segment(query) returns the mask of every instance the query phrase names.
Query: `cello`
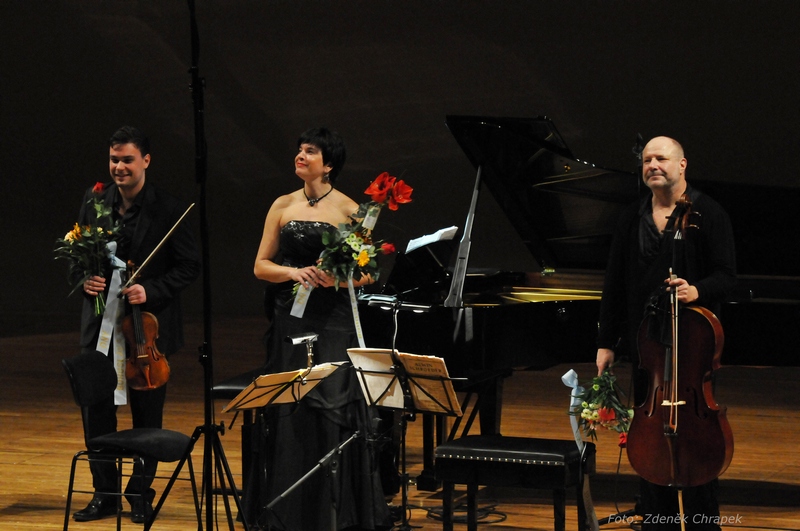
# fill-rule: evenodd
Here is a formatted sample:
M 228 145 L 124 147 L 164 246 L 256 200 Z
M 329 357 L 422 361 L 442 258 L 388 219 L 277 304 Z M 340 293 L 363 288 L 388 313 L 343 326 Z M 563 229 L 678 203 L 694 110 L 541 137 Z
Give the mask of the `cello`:
M 643 401 L 635 406 L 627 442 L 627 452 L 630 464 L 641 477 L 654 484 L 678 488 L 679 505 L 683 513 L 681 489 L 706 484 L 720 476 L 730 464 L 733 453 L 733 434 L 726 416 L 726 409 L 717 404 L 713 395 L 713 372 L 719 368 L 724 339 L 722 327 L 717 317 L 707 308 L 679 303 L 676 289 L 669 289 L 669 310 L 653 306 L 643 320 L 638 332 L 639 367 L 647 376 L 648 387 Z M 690 229 L 698 229 L 690 221 L 693 215 L 689 198 L 685 193 L 675 205 L 667 230 L 673 233 L 673 266 L 668 273 L 671 279 L 678 278 L 674 271 L 679 261 L 678 250 Z
M 158 337 L 158 320 L 152 313 L 142 311 L 139 304 L 131 304 L 131 314 L 125 317 L 122 324 L 122 331 L 128 346 L 128 356 L 126 362 L 126 379 L 129 387 L 136 390 L 152 390 L 162 386 L 167 383 L 170 373 L 170 368 L 167 359 L 158 349 L 155 341 Z M 130 278 L 136 277 L 133 271 L 133 263 L 128 261 L 128 271 Z

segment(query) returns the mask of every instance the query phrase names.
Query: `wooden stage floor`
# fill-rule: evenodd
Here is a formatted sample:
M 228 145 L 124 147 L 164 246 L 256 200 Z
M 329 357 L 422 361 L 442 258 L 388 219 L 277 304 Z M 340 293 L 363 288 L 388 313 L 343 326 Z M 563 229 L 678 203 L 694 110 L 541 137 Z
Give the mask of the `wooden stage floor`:
M 76 354 L 77 333 L 44 333 L 33 335 L 0 338 L 0 420 L 3 428 L 0 440 L 0 529 L 54 530 L 62 526 L 71 456 L 83 446 L 79 412 L 73 401 L 59 360 Z M 721 515 L 735 522 L 723 525 L 723 529 L 800 530 L 800 452 L 796 449 L 800 434 L 800 413 L 798 409 L 800 367 L 723 367 L 719 372 L 716 399 L 727 408 L 735 439 L 734 461 L 720 480 Z M 584 381 L 594 374 L 590 364 L 561 365 L 542 371 L 516 371 L 505 385 L 502 434 L 570 439 L 568 389 L 561 384 L 560 376 L 573 367 Z M 188 325 L 186 347 L 171 360 L 172 372 L 165 415 L 165 427 L 189 433 L 204 423 L 203 372 L 196 349 L 204 342 L 201 324 Z M 479 501 L 487 516 L 482 530 L 553 530 L 549 492 L 482 489 Z M 590 480 L 597 517 L 602 519 L 633 507 L 638 480 L 619 450 L 613 433 L 601 433 L 597 455 L 597 474 Z M 258 318 L 218 319 L 213 324 L 213 353 L 216 382 L 259 366 L 264 354 L 260 343 L 264 325 Z M 153 529 L 180 530 L 196 529 L 188 486 L 176 486 Z M 409 486 L 410 526 L 424 531 L 441 529 L 441 522 L 428 517 L 428 510 L 441 505 L 440 493 L 421 491 Z M 221 437 L 223 450 L 239 482 L 241 466 L 240 435 L 241 417 Z M 407 466 L 412 479 L 421 469 L 421 423 L 411 422 L 408 429 Z M 96 522 L 70 524 L 75 531 L 114 528 L 113 518 Z M 575 505 L 568 494 L 567 529 L 576 529 Z M 220 413 L 223 403 L 215 404 L 215 421 L 229 427 L 233 416 Z M 204 440 L 199 441 L 192 456 L 197 470 L 202 465 Z M 603 525 L 600 529 L 629 529 L 629 523 L 618 521 Z M 128 409 L 120 408 L 120 428 L 130 427 Z M 86 468 L 77 480 L 84 488 L 92 485 Z M 225 529 L 223 504 L 218 498 L 219 528 Z M 89 501 L 86 496 L 75 499 L 75 511 Z M 122 529 L 140 528 L 125 518 Z M 620 372 L 621 383 L 625 386 L 626 375 Z M 466 524 L 457 524 L 455 529 L 466 529 Z M 164 482 L 157 480 L 159 492 Z M 392 503 L 400 504 L 399 494 Z

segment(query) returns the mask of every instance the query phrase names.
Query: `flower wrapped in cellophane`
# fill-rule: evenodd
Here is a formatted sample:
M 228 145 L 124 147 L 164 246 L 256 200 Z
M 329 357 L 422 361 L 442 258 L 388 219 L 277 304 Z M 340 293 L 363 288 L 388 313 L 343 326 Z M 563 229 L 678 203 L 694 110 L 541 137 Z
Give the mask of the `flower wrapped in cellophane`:
M 627 435 L 633 415 L 633 410 L 623 405 L 619 397 L 621 391 L 616 382 L 616 376 L 607 368 L 601 375 L 593 378 L 591 382 L 584 385 L 576 396 L 579 400 L 577 404 L 570 409 L 569 414 L 579 417 L 578 422 L 585 436 L 593 440 L 597 440 L 597 429 L 605 429 L 619 432 L 619 445 L 624 447 L 627 441 Z
M 72 229 L 62 238 L 57 239 L 54 250 L 56 259 L 66 259 L 68 263 L 68 277 L 73 286 L 70 295 L 80 288 L 88 278 L 95 275 L 104 276 L 111 265 L 107 244 L 115 241 L 118 235 L 119 224 L 113 220 L 111 208 L 105 205 L 102 199 L 103 183 L 97 182 L 92 190 L 92 195 L 88 202 L 95 215 L 95 223 L 83 226 L 75 223 Z M 101 315 L 105 308 L 105 301 L 102 293 L 95 298 L 95 315 Z

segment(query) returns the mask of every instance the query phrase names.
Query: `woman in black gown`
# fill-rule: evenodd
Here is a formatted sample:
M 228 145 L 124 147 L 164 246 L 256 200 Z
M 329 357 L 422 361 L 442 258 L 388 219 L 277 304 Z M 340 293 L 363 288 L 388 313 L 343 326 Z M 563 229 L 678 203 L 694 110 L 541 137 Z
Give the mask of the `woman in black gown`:
M 275 200 L 267 215 L 254 269 L 256 277 L 271 283 L 269 291 L 275 294 L 273 322 L 267 340 L 267 373 L 283 372 L 307 367 L 306 346 L 284 341 L 287 336 L 310 332 L 319 334 L 314 349 L 314 364 L 348 360 L 346 349 L 358 345 L 347 289 L 334 289 L 334 279 L 315 265 L 323 248 L 322 233 L 333 230 L 358 209 L 358 204 L 332 186 L 345 161 L 345 147 L 339 135 L 324 128 L 308 130 L 299 137 L 294 172 L 303 180 L 303 188 Z M 262 502 L 264 507 L 316 466 L 328 452 L 347 439 L 357 430 L 364 435 L 370 425 L 367 405 L 351 367 L 339 369 L 296 404 L 267 407 L 264 412 L 267 426 L 266 481 Z M 333 497 L 337 499 L 335 529 L 384 529 L 392 525 L 374 457 L 362 436 L 345 447 L 334 481 L 324 469 L 312 475 L 259 519 L 259 525 L 267 524 L 270 528 L 299 531 L 332 529 Z M 296 283 L 313 288 L 301 319 L 290 315 L 294 297 L 292 289 Z M 356 286 L 372 282 L 368 277 L 354 281 Z

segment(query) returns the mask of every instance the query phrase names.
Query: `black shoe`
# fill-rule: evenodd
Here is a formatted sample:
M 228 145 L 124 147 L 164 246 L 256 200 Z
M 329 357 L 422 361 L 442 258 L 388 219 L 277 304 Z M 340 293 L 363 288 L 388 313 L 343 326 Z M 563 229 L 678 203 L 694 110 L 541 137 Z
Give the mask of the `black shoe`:
M 139 524 L 143 524 L 149 519 L 153 512 L 153 508 L 151 502 L 146 500 L 138 499 L 132 504 L 131 511 L 131 522 Z
M 117 514 L 117 499 L 114 497 L 109 497 L 95 496 L 85 508 L 73 514 L 74 520 L 79 522 L 92 521 L 112 516 Z

